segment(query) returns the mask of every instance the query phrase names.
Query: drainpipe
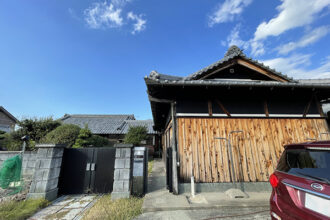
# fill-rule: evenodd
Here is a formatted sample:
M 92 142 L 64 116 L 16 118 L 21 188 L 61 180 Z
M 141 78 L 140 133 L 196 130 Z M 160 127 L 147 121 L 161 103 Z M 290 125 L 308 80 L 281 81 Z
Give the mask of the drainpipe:
M 172 125 L 172 130 L 173 134 L 172 135 L 173 139 L 172 148 L 172 182 L 173 192 L 174 194 L 178 194 L 179 193 L 178 188 L 178 174 L 177 170 L 178 162 L 177 141 L 177 132 L 176 113 L 176 102 L 171 102 L 171 107 Z

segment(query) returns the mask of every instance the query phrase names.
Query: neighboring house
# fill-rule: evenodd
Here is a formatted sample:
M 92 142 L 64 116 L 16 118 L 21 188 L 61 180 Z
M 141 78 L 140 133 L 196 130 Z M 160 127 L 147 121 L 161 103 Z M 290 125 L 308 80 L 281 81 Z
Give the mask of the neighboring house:
M 0 130 L 7 132 L 9 132 L 14 131 L 16 123 L 18 123 L 18 120 L 4 108 L 5 107 L 0 106 Z
M 98 115 L 72 114 L 74 115 L 65 114 L 61 119 L 63 123 L 68 124 L 74 124 L 84 128 L 86 124 L 93 134 L 96 134 L 108 138 L 112 144 L 119 143 L 123 142 L 125 135 L 128 131 L 129 127 L 134 126 L 143 126 L 147 127 L 148 133 L 148 137 L 144 145 L 151 145 L 157 147 L 158 145 L 157 133 L 153 129 L 153 120 L 135 120 L 134 115 Z
M 246 56 L 238 47 L 232 45 L 226 53 L 223 59 L 186 77 L 166 75 L 153 71 L 145 79 L 154 122 L 154 129 L 162 133 L 162 141 L 167 163 L 168 185 L 176 194 L 183 183 L 189 183 L 192 174 L 197 183 L 221 183 L 237 181 L 244 182 L 266 182 L 272 173 L 283 150 L 284 144 L 306 141 L 312 139 L 325 139 L 330 137 L 325 133 L 329 132 L 321 104 L 330 99 L 330 84 L 307 82 L 299 82 Z M 228 142 L 225 138 L 229 139 L 231 144 L 228 149 Z

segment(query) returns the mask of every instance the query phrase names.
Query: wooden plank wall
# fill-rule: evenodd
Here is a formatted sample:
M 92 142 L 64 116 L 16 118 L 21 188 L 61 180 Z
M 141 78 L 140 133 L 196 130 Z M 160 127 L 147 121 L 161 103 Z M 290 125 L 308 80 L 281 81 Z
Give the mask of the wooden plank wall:
M 178 147 L 180 163 L 179 176 L 181 181 L 186 182 L 190 181 L 192 171 L 196 182 L 231 182 L 230 163 L 229 154 L 225 140 L 216 140 L 215 137 L 228 137 L 228 132 L 241 129 L 244 133 L 236 133 L 232 134 L 230 140 L 232 144 L 234 169 L 235 171 L 236 181 L 254 182 L 259 181 L 268 181 L 269 176 L 274 170 L 278 160 L 283 150 L 283 145 L 293 143 L 308 141 L 308 139 L 330 139 L 330 135 L 320 133 L 330 132 L 325 119 L 267 119 L 223 118 L 178 118 Z
M 162 136 L 162 157 L 164 164 L 166 161 L 166 149 L 170 147 L 172 142 L 172 138 L 173 134 L 172 129 L 172 121 L 171 119 L 167 126 Z

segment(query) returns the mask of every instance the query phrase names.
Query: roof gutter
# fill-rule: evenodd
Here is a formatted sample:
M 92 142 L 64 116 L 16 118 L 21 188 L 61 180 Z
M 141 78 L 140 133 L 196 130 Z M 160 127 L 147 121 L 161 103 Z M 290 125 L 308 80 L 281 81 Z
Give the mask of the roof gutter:
M 307 88 L 315 88 L 326 89 L 330 89 L 330 85 L 329 84 L 315 83 L 303 83 L 305 84 L 297 83 L 286 83 L 270 82 L 264 83 L 266 82 L 228 82 L 206 81 L 197 81 L 199 80 L 193 81 L 168 81 L 166 80 L 162 81 L 150 79 L 146 81 L 147 85 L 151 85 L 172 86 L 212 86 L 216 87 L 220 86 L 227 87 L 225 86 L 240 87 L 276 87 Z

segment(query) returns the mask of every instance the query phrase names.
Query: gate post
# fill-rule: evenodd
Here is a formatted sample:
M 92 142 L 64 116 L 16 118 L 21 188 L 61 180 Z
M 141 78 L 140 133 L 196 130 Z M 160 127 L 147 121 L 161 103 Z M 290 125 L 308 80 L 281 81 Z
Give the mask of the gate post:
M 57 198 L 58 188 L 58 182 L 61 168 L 63 152 L 66 145 L 54 144 L 39 144 L 35 146 L 38 148 L 36 157 L 35 170 L 29 192 L 27 196 L 29 198 L 44 198 L 51 201 Z
M 113 191 L 111 194 L 111 199 L 114 200 L 122 198 L 129 198 L 131 193 L 132 161 L 132 150 L 133 144 L 116 144 L 114 147 L 116 148 L 115 163 L 114 179 L 113 186 Z

